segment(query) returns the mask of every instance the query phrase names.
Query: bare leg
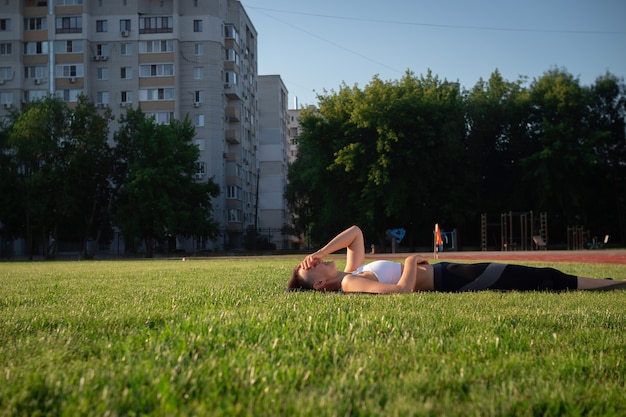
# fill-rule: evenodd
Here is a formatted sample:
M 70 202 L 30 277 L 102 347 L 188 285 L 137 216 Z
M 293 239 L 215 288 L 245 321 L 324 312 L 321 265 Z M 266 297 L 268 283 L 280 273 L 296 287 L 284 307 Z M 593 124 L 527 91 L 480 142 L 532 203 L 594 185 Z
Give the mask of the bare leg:
M 615 281 L 607 279 L 599 279 L 583 277 L 579 277 L 577 282 L 579 290 L 589 290 L 604 291 L 618 289 L 626 289 L 626 281 Z

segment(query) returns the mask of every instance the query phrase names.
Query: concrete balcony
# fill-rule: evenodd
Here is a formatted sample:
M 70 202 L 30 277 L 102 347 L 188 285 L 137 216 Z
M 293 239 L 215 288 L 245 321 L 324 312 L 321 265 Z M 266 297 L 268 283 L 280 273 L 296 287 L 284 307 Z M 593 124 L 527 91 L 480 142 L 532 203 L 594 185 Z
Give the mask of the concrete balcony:
M 239 130 L 240 129 L 227 129 L 225 133 L 225 137 L 226 141 L 230 144 L 240 144 L 241 142 L 241 134 Z

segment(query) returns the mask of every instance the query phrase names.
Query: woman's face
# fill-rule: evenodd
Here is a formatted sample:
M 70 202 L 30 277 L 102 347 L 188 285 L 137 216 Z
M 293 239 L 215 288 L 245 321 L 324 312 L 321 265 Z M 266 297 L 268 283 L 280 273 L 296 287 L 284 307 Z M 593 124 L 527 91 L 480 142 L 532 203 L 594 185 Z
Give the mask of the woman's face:
M 325 282 L 337 275 L 337 270 L 336 265 L 334 261 L 323 262 L 319 261 L 308 270 L 301 270 L 301 276 L 316 289 L 316 285 L 321 281 Z

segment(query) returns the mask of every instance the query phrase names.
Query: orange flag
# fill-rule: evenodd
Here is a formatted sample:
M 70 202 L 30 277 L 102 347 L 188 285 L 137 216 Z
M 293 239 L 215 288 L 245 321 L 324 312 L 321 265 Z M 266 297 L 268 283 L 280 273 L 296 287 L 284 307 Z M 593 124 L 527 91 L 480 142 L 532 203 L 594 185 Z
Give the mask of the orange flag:
M 436 245 L 442 245 L 443 243 L 440 230 L 438 223 L 436 224 L 435 225 L 435 241 Z

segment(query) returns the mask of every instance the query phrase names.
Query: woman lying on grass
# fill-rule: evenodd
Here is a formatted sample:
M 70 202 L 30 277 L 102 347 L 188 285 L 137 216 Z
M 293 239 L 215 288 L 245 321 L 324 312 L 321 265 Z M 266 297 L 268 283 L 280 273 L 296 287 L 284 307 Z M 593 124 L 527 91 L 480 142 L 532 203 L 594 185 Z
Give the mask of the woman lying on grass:
M 516 265 L 493 263 L 461 264 L 444 262 L 429 266 L 427 259 L 418 255 L 411 255 L 406 258 L 404 264 L 396 262 L 379 260 L 365 265 L 364 238 L 361 230 L 356 226 L 352 226 L 339 234 L 318 251 L 305 257 L 303 261 L 295 267 L 287 288 L 311 290 L 374 293 L 406 293 L 424 291 L 456 292 L 488 290 L 543 291 L 626 289 L 626 282 L 580 277 L 567 274 L 553 268 L 540 268 Z M 347 249 L 346 267 L 343 272 L 338 271 L 334 262 L 322 262 L 323 257 L 343 248 Z

